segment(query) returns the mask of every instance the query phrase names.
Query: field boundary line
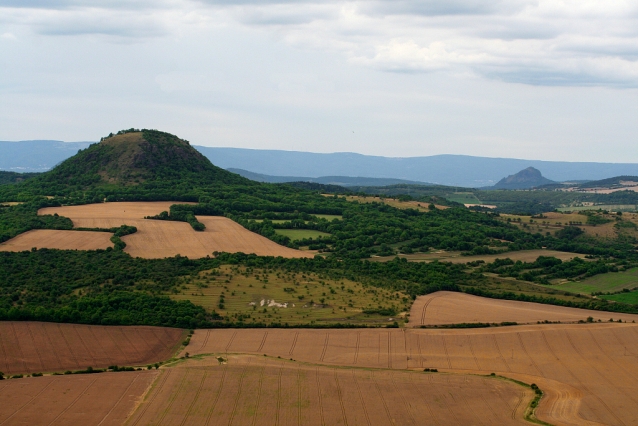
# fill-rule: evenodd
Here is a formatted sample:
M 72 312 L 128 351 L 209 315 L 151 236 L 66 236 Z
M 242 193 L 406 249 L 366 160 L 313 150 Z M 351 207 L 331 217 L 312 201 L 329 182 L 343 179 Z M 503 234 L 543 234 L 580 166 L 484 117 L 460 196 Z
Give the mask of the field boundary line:
M 607 410 L 621 425 L 626 425 L 621 419 L 617 417 L 613 410 L 596 394 L 592 393 L 590 389 L 564 364 L 556 355 L 554 351 L 549 344 L 545 335 L 545 331 L 541 331 L 541 334 L 546 345 L 552 354 L 556 359 L 563 367 L 580 385 L 584 389 L 593 397 L 603 405 Z
M 519 343 L 525 354 L 529 359 L 534 367 L 539 373 L 542 377 L 546 378 L 545 374 L 542 372 L 534 360 L 529 354 L 525 346 L 519 331 L 517 332 L 516 333 Z
M 106 354 L 107 352 L 104 348 L 104 347 L 102 343 L 102 339 L 98 339 L 94 332 L 94 328 L 92 327 L 88 327 L 89 332 L 90 330 L 91 335 L 100 347 L 102 351 L 102 354 Z
M 135 334 L 137 335 L 139 341 L 143 342 L 143 344 L 147 347 L 149 355 L 152 355 L 153 353 L 153 348 L 149 345 L 147 341 L 141 334 L 141 330 L 137 327 L 133 329 Z
M 167 405 L 163 411 L 157 423 L 157 424 L 162 425 L 164 419 L 172 407 L 172 406 L 177 398 L 179 396 L 189 374 L 189 370 L 186 370 L 181 380 L 176 392 L 171 392 Z
M 284 365 L 282 361 L 280 368 L 279 367 L 278 379 L 277 400 L 277 402 L 276 407 L 277 407 L 275 419 L 275 425 L 279 425 L 280 417 L 281 406 L 282 386 L 282 376 Z
M 567 331 L 565 334 L 569 343 L 572 348 L 578 355 L 583 361 L 585 364 L 589 366 L 590 371 L 593 371 L 605 381 L 613 388 L 617 389 L 616 385 L 612 382 L 604 375 L 600 373 L 597 369 L 592 366 L 590 362 L 583 357 L 574 344 L 571 337 Z M 622 394 L 626 395 L 628 399 L 633 400 L 634 404 L 638 405 L 638 401 L 633 398 L 630 393 L 626 393 L 621 391 L 621 395 Z M 615 361 L 608 356 L 605 356 L 610 360 L 619 367 L 615 362 Z
M 11 322 L 11 326 L 13 334 L 14 337 L 16 341 L 16 345 L 19 351 L 22 362 L 24 369 L 25 372 L 29 371 L 28 370 L 26 363 L 26 359 L 22 350 L 22 347 L 19 340 L 17 336 L 17 331 L 16 333 L 14 322 Z
M 157 341 L 163 345 L 168 352 L 170 349 L 169 345 L 166 343 L 165 343 L 164 339 L 163 339 L 157 336 L 156 329 L 155 327 L 151 327 L 150 330 L 153 335 Z
M 130 347 L 131 347 L 134 349 L 138 356 L 139 361 L 137 362 L 141 362 L 143 359 L 143 357 L 136 346 L 133 345 L 133 344 L 127 335 L 122 328 L 123 327 L 117 327 L 118 331 L 123 335 L 125 339 L 128 343 Z
M 388 337 L 388 347 L 387 351 L 388 363 L 388 368 L 391 369 L 392 369 L 392 350 L 391 352 L 392 344 L 392 339 L 391 332 L 389 332 L 387 333 Z
M 261 395 L 265 366 L 264 365 L 261 369 L 260 375 L 258 383 L 258 391 L 256 401 L 255 410 L 255 414 L 253 418 L 252 425 L 254 426 L 256 423 Z
M 360 347 L 360 341 L 361 333 L 359 330 L 357 333 L 357 337 L 355 351 L 353 363 L 353 365 L 356 365 L 357 364 Z
M 206 330 L 206 334 L 201 346 L 199 349 L 199 350 L 201 353 L 204 349 L 208 341 L 212 330 L 208 329 L 210 330 Z
M 161 376 L 161 377 L 155 380 L 159 380 L 158 386 L 154 389 L 149 390 L 149 393 L 153 392 L 149 400 L 139 413 L 136 419 L 132 424 L 133 426 L 137 425 L 137 424 L 144 415 L 148 409 L 153 403 L 163 387 L 168 378 L 174 370 L 168 368 Z
M 474 417 L 477 419 L 479 424 L 484 425 L 484 423 L 480 416 L 475 413 L 471 408 L 466 398 L 462 394 L 458 396 L 460 397 L 460 398 L 467 408 L 469 413 L 471 413 L 475 415 Z M 454 400 L 454 397 L 452 393 L 451 395 Z
M 352 369 L 353 382 L 357 390 L 362 406 L 363 407 L 366 420 L 368 426 L 371 426 L 371 423 L 364 399 L 358 382 L 356 376 L 356 370 Z
M 81 335 L 82 334 L 78 332 L 76 324 L 73 324 L 72 328 L 75 333 L 80 341 L 86 352 L 90 357 L 93 362 L 93 365 L 98 368 L 98 364 L 93 354 L 89 349 Z
M 111 408 L 103 417 L 101 421 L 96 425 L 98 426 L 102 425 L 106 419 L 120 403 L 128 391 L 130 389 L 140 376 L 140 374 L 136 374 L 134 378 L 133 379 L 122 393 L 121 395 L 116 402 Z
M 482 370 L 481 366 L 479 365 L 478 360 L 475 354 L 471 338 L 471 335 L 466 335 L 466 336 L 468 340 L 470 351 L 472 355 L 474 361 L 477 367 L 477 370 Z
M 268 335 L 268 331 L 266 330 L 264 334 L 260 344 L 256 352 L 261 352 L 262 349 L 264 345 Z
M 183 419 L 181 423 L 180 422 L 180 426 L 183 426 L 188 418 L 194 406 L 198 399 L 202 389 L 204 383 L 206 379 L 209 375 L 209 371 L 205 371 L 203 375 L 199 385 L 196 393 L 193 398 Z
M 225 348 L 225 352 L 228 353 L 228 351 L 234 340 L 237 334 L 237 331 L 235 330 L 232 335 L 230 339 Z
M 416 333 L 417 347 L 418 352 L 419 356 L 419 365 L 422 369 L 423 365 L 423 356 L 421 348 L 421 344 L 420 342 L 421 338 L 420 334 Z
M 371 371 L 370 374 L 371 381 L 372 381 L 378 393 L 384 407 L 384 409 L 388 418 L 389 424 L 393 424 L 392 416 L 391 415 L 386 401 L 380 389 L 378 382 L 375 380 L 374 375 L 374 371 Z
M 333 369 L 334 377 L 335 382 L 337 390 L 337 394 L 339 401 L 345 426 L 348 426 L 348 423 L 345 409 L 343 399 L 343 397 L 340 386 L 337 373 L 337 369 Z
M 443 296 L 433 296 L 425 303 L 422 309 L 421 322 L 422 323 L 418 325 L 425 325 L 425 321 L 426 311 L 429 305 L 433 300 Z
M 231 425 L 233 421 L 236 414 L 237 408 L 238 407 L 244 379 L 249 366 L 250 366 L 251 361 L 250 357 L 248 362 L 244 368 L 241 375 L 239 379 L 237 394 L 235 396 L 233 407 L 228 423 L 229 426 Z
M 0 348 L 2 351 L 2 353 L 3 357 L 2 357 L 5 368 L 6 366 L 7 373 L 11 373 L 10 369 L 9 368 L 9 364 L 8 362 L 9 358 L 5 350 L 4 343 L 4 338 L 3 340 L 1 333 L 0 335 Z
M 205 425 L 207 426 L 209 423 L 217 403 L 221 394 L 228 368 L 226 363 L 226 365 L 223 370 L 222 376 L 219 382 L 219 387 L 212 405 L 211 406 L 206 417 L 206 421 Z
M 61 412 L 50 422 L 49 421 L 48 426 L 52 425 L 54 423 L 63 415 L 73 406 L 79 401 L 79 400 L 93 384 L 97 381 L 97 377 L 93 379 L 93 381 L 89 383 L 79 395 Z
M 321 424 L 323 426 L 325 426 L 325 419 L 324 414 L 323 403 L 321 393 L 321 387 L 319 377 L 319 368 L 317 365 L 315 368 L 316 375 L 316 379 L 318 395 L 319 408 L 320 412 Z
M 71 351 L 71 345 L 69 345 L 69 342 L 64 334 L 61 327 L 60 328 L 60 324 L 58 324 L 58 330 L 63 339 L 67 349 L 69 350 L 69 352 L 75 363 L 76 367 L 81 368 L 77 358 L 76 359 L 75 353 L 72 349 Z
M 295 332 L 294 338 L 290 349 L 289 352 L 289 356 L 293 356 L 293 353 L 296 346 L 297 341 L 299 334 L 298 330 L 297 332 Z
M 452 369 L 451 362 L 448 351 L 447 345 L 445 339 L 445 335 L 441 335 L 443 346 L 445 353 L 449 369 Z
M 439 422 L 434 415 L 434 414 L 430 406 L 431 405 L 426 402 L 426 399 L 422 392 L 422 391 L 419 386 L 416 385 L 414 379 L 415 375 L 413 374 L 409 374 L 408 377 L 409 377 L 409 381 L 414 384 L 411 388 L 416 390 L 420 397 L 420 402 L 425 406 L 427 410 L 430 415 L 430 417 L 434 422 L 437 425 L 441 424 Z M 432 377 L 430 374 L 430 378 Z
M 124 359 L 128 358 L 120 346 L 117 342 L 117 340 L 113 337 L 112 333 L 113 329 L 107 326 L 106 331 L 107 329 L 107 334 L 111 341 L 114 347 L 118 348 L 117 349 L 121 354 L 123 358 Z
M 299 365 L 297 367 L 297 383 L 298 411 L 298 426 L 302 426 L 302 401 L 301 380 L 301 369 Z
M 401 398 L 402 401 L 405 408 L 406 413 L 408 414 L 412 422 L 415 426 L 418 425 L 415 418 L 411 408 L 406 399 L 405 398 Z M 398 387 L 395 380 L 395 374 L 394 370 L 389 372 L 391 382 L 395 390 L 398 395 L 401 395 L 401 392 Z
M 44 371 L 45 369 L 40 352 L 39 346 L 36 341 L 33 335 L 32 331 L 30 327 L 30 322 L 26 322 L 25 324 L 28 331 L 30 337 L 33 342 L 35 349 L 40 365 L 42 369 L 41 371 Z
M 37 394 L 32 397 L 15 411 L 10 416 L 6 418 L 1 422 L 0 421 L 0 425 L 4 424 L 10 419 L 14 416 L 26 406 L 32 402 L 48 388 L 54 381 L 52 379 L 48 384 L 43 387 Z
M 496 336 L 495 334 L 491 334 L 493 342 L 498 352 L 500 357 L 504 364 L 507 369 L 508 372 L 512 372 L 512 371 L 509 365 L 503 355 L 497 341 Z
M 326 337 L 325 337 L 323 349 L 320 358 L 320 362 L 323 362 L 327 350 L 329 339 L 329 333 L 326 333 Z

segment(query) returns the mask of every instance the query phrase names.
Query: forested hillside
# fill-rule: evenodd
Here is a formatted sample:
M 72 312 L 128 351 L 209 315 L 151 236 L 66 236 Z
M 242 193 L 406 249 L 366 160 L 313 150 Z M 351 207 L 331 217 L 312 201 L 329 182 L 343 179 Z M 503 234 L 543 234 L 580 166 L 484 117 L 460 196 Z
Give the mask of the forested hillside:
M 323 193 L 324 186 L 257 183 L 214 166 L 185 141 L 164 132 L 132 129 L 112 135 L 80 152 L 51 171 L 18 183 L 0 186 L 0 202 L 19 202 L 23 204 L 0 207 L 0 243 L 32 229 L 72 229 L 71 220 L 58 216 L 37 216 L 38 210 L 44 207 L 122 201 L 174 201 L 174 206 L 153 219 L 187 221 L 197 232 L 205 229 L 195 216 L 222 216 L 232 219 L 248 229 L 289 247 L 313 250 L 318 254 L 315 259 L 298 260 L 212 253 L 209 259 L 191 260 L 181 257 L 154 260 L 134 258 L 122 251 L 126 246 L 120 237 L 137 231 L 132 227 L 95 230 L 113 233 L 114 249 L 86 251 L 37 250 L 19 253 L 4 252 L 0 254 L 0 287 L 3 303 L 0 307 L 0 319 L 19 319 L 114 324 L 148 324 L 187 327 L 203 327 L 236 325 L 187 301 L 178 302 L 165 297 L 178 289 L 179 277 L 196 275 L 225 263 L 310 271 L 342 277 L 371 286 L 382 286 L 416 296 L 441 289 L 481 292 L 499 297 L 513 297 L 483 273 L 495 273 L 542 282 L 555 274 L 569 278 L 625 267 L 638 258 L 633 242 L 629 240 L 602 240 L 567 230 L 553 235 L 528 232 L 499 218 L 498 213 L 470 211 L 458 203 L 446 203 L 449 208 L 400 208 L 355 197 Z M 439 250 L 460 252 L 464 255 L 502 254 L 505 259 L 509 251 L 544 248 L 586 254 L 599 262 L 562 267 L 553 264 L 551 270 L 544 264 L 521 265 L 506 263 L 498 267 L 466 266 L 440 262 L 413 263 L 400 260 L 382 263 L 367 261 L 372 256 L 392 256 L 397 254 L 426 253 Z M 595 309 L 634 309 L 627 307 L 606 305 L 600 302 Z M 578 303 L 543 296 L 546 303 Z M 446 187 L 432 187 L 436 191 L 428 200 L 441 196 Z

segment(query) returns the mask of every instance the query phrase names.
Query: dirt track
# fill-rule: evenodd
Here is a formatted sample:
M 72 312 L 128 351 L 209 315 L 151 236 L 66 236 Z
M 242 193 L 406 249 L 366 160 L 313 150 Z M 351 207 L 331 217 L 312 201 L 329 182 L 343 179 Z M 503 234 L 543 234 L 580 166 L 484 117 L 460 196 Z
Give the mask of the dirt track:
M 419 372 L 324 367 L 258 356 L 228 356 L 228 362 L 220 365 L 215 358 L 193 359 L 176 367 L 164 370 L 156 385 L 127 424 L 132 425 L 160 424 L 165 425 L 273 425 L 417 425 L 428 424 L 449 425 L 492 424 L 497 425 L 524 424 L 523 413 L 532 396 L 531 391 L 513 383 L 495 378 L 459 375 L 426 374 Z
M 112 234 L 103 232 L 87 232 L 63 230 L 31 230 L 1 244 L 0 245 L 0 251 L 22 251 L 29 250 L 34 247 L 67 250 L 88 250 L 105 249 L 108 247 L 113 247 L 113 243 L 109 240 Z
M 124 423 L 154 379 L 158 375 L 158 371 L 142 371 L 66 376 L 49 376 L 0 381 L 0 425 L 83 425 L 118 426 Z
M 224 217 L 198 216 L 198 220 L 206 225 L 206 231 L 196 233 L 188 223 L 144 219 L 145 216 L 152 216 L 168 210 L 176 202 L 120 202 L 48 208 L 40 209 L 39 214 L 57 214 L 70 218 L 75 227 L 94 228 L 108 228 L 117 227 L 124 224 L 137 227 L 138 232 L 121 238 L 127 245 L 125 251 L 135 257 L 152 258 L 172 257 L 178 254 L 192 258 L 206 257 L 216 251 L 253 253 L 264 256 L 303 257 L 313 257 L 314 253 L 300 251 L 281 246 L 270 240 L 246 229 L 229 219 Z M 42 248 L 47 247 L 41 242 L 34 245 Z
M 60 372 L 68 370 L 82 370 L 88 367 L 103 368 L 113 365 L 127 366 L 149 364 L 170 358 L 181 342 L 184 336 L 184 331 L 180 329 L 142 326 L 99 326 L 30 322 L 0 322 L 0 371 L 10 375 L 37 372 Z
M 526 302 L 492 299 L 455 292 L 448 292 L 443 291 L 417 297 L 411 308 L 408 327 L 418 327 L 422 325 L 433 325 L 487 322 L 488 323 L 515 322 L 521 324 L 528 324 L 545 321 L 576 322 L 580 320 L 584 321 L 590 316 L 595 320 L 607 321 L 611 318 L 624 321 L 638 321 L 638 315 L 615 313 L 580 309 Z
M 634 324 L 613 324 L 543 325 L 454 330 L 415 329 L 309 330 L 276 329 L 266 330 L 197 330 L 188 348 L 191 355 L 201 353 L 241 353 L 264 354 L 324 365 L 367 367 L 389 369 L 413 369 L 436 368 L 442 371 L 473 373 L 495 373 L 539 384 L 547 393 L 538 410 L 539 418 L 554 424 L 583 424 L 587 421 L 617 425 L 638 424 L 638 397 L 634 395 L 638 386 L 638 326 Z

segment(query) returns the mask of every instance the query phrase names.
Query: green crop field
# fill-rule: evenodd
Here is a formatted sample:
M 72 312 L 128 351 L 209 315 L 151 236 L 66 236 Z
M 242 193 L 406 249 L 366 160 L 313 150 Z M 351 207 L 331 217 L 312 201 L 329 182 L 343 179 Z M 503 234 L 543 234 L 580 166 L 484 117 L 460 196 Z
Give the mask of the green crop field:
M 612 295 L 607 295 L 599 296 L 600 298 L 612 301 L 631 304 L 638 304 L 638 291 L 631 292 L 625 292 Z
M 223 316 L 236 321 L 240 319 L 246 323 L 259 322 L 270 323 L 277 322 L 293 324 L 330 323 L 344 322 L 366 324 L 387 324 L 390 320 L 388 315 L 361 313 L 365 309 L 386 309 L 397 313 L 409 311 L 412 299 L 406 294 L 375 287 L 367 287 L 360 283 L 344 279 L 335 280 L 312 273 L 297 273 L 280 270 L 266 270 L 255 268 L 224 266 L 216 270 L 202 272 L 195 278 L 184 278 L 178 288 L 178 293 L 169 295 L 173 300 L 188 300 L 210 311 L 214 310 Z
M 556 209 L 559 211 L 576 211 L 601 210 L 631 212 L 638 210 L 638 205 L 632 205 L 597 205 L 591 206 L 569 207 L 563 207 Z
M 314 230 L 296 229 L 277 229 L 274 231 L 278 234 L 283 235 L 289 237 L 292 241 L 312 238 L 317 239 L 320 237 L 326 237 L 331 235 L 324 232 Z
M 450 201 L 465 204 L 483 204 L 474 194 L 470 192 L 458 192 L 454 193 L 446 194 L 445 198 Z
M 340 220 L 341 220 L 344 218 L 340 215 L 321 214 L 314 214 L 315 217 L 320 218 L 327 219 L 325 220 L 331 221 L 335 219 Z
M 557 288 L 562 290 L 576 293 L 589 294 L 596 292 L 613 292 L 622 290 L 626 288 L 630 289 L 638 286 L 638 267 L 621 272 L 612 272 L 594 276 L 578 282 L 569 282 L 562 284 L 552 286 L 552 288 Z

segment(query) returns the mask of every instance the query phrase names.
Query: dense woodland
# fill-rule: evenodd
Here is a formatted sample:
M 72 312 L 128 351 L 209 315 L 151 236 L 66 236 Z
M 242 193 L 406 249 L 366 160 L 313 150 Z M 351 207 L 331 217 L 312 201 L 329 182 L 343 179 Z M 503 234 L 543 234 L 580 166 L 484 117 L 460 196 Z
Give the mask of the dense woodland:
M 180 257 L 158 260 L 134 259 L 121 250 L 126 246 L 119 237 L 136 231 L 130 227 L 112 229 L 115 249 L 91 251 L 36 250 L 22 253 L 0 252 L 0 319 L 23 319 L 100 324 L 141 324 L 189 327 L 238 326 L 189 302 L 176 302 L 165 296 L 175 288 L 179 278 L 215 268 L 225 263 L 319 273 L 406 292 L 413 297 L 442 289 L 511 298 L 519 297 L 483 289 L 484 271 L 544 284 L 554 278 L 573 278 L 611 271 L 638 262 L 638 254 L 631 239 L 600 240 L 584 235 L 575 227 L 567 227 L 553 236 L 529 233 L 498 218 L 498 213 L 472 211 L 452 202 L 446 210 L 399 209 L 385 204 L 351 202 L 330 188 L 318 185 L 256 183 L 216 167 L 179 138 L 163 132 L 130 129 L 83 150 L 51 171 L 18 183 L 0 185 L 0 201 L 18 201 L 24 204 L 0 207 L 0 243 L 31 229 L 72 229 L 71 220 L 57 216 L 37 216 L 41 207 L 120 201 L 175 201 L 170 211 L 148 219 L 186 221 L 197 231 L 205 229 L 194 215 L 216 215 L 228 217 L 249 229 L 277 242 L 294 248 L 309 247 L 323 253 L 314 259 L 288 259 L 222 254 L 214 258 L 195 260 Z M 367 261 L 370 256 L 431 251 L 437 249 L 462 252 L 466 255 L 502 254 L 505 259 L 508 251 L 545 248 L 586 254 L 597 260 L 564 262 L 544 258 L 530 264 L 505 260 L 473 268 L 441 262 L 415 263 L 399 260 L 384 263 Z M 305 229 L 321 231 L 330 235 L 322 238 L 291 241 L 288 237 L 276 233 L 276 229 Z M 633 313 L 634 306 L 588 301 L 594 309 L 623 309 Z M 522 194 L 517 202 L 553 202 L 549 190 L 547 198 L 531 201 L 527 191 L 508 191 Z M 441 198 L 443 189 L 436 187 L 434 193 L 408 196 Z M 337 215 L 339 219 L 329 220 L 315 215 Z M 628 194 L 614 193 L 615 199 L 623 199 Z M 543 303 L 566 303 L 547 299 Z M 490 191 L 495 198 L 503 191 Z M 179 204 L 188 201 L 196 205 Z

